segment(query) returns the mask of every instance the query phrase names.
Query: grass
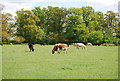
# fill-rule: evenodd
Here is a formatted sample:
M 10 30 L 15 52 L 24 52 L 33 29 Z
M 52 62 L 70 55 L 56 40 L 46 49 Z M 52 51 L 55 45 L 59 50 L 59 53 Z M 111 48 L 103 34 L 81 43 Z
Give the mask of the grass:
M 51 54 L 51 49 L 54 47 L 51 45 L 42 46 L 38 45 L 35 45 L 35 52 L 29 52 L 28 46 L 26 45 L 5 45 L 1 48 L 3 48 L 2 52 L 3 56 L 2 59 L 3 63 L 2 68 L 2 78 L 5 79 L 117 79 L 118 77 L 118 47 L 116 46 L 109 47 L 101 46 L 96 46 L 90 47 L 92 46 L 87 47 L 87 49 L 81 49 L 83 48 L 78 49 L 71 45 L 68 49 L 68 54 L 60 53 L 62 54 Z
M 0 80 L 2 80 L 2 47 L 0 45 Z

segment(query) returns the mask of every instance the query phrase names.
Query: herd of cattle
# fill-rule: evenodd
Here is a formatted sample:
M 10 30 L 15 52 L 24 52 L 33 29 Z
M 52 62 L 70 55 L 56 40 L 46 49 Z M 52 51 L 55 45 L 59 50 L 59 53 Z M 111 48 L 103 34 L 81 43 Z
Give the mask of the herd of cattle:
M 56 52 L 60 53 L 60 51 L 64 51 L 67 55 L 67 49 L 68 51 L 69 44 L 64 44 L 58 43 L 60 44 L 55 44 L 52 50 L 52 54 L 54 54 Z M 87 47 L 82 43 L 73 43 L 73 45 L 77 48 L 82 47 L 84 49 Z M 30 51 L 34 51 L 34 48 L 32 43 L 28 44 L 28 46 L 30 50 Z M 88 43 L 86 44 L 92 46 L 92 43 Z
M 64 51 L 67 55 L 67 52 L 69 45 L 68 43 L 64 44 L 60 43 L 56 44 L 55 44 L 52 50 L 52 54 L 54 54 L 56 52 L 60 53 L 60 51 Z M 92 43 L 88 43 L 85 45 L 86 44 L 80 43 L 71 43 L 77 48 L 81 47 L 83 49 L 87 48 L 86 47 L 86 45 L 88 46 L 92 46 Z M 34 52 L 34 47 L 32 43 L 28 43 L 28 48 L 29 46 L 30 51 Z M 102 44 L 102 46 L 114 46 L 114 44 Z M 46 45 L 44 43 L 40 43 L 40 45 Z M 1 46 L 4 46 L 2 45 L 4 44 L 0 43 Z M 100 44 L 96 44 L 99 46 L 100 46 Z

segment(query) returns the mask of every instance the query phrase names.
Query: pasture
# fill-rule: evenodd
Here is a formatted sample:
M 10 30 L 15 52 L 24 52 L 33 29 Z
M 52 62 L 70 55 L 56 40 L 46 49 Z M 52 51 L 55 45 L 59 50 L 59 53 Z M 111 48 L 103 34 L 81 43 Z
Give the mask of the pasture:
M 5 79 L 117 79 L 118 77 L 118 47 L 116 46 L 89 46 L 85 49 L 80 48 L 80 49 L 75 48 L 73 45 L 70 45 L 69 49 L 68 47 L 68 53 L 66 54 L 62 53 L 60 54 L 54 53 L 56 54 L 52 54 L 51 51 L 53 47 L 53 45 L 39 46 L 41 45 L 34 45 L 35 49 L 35 51 L 30 53 L 27 45 L 4 45 L 2 48 L 2 78 Z

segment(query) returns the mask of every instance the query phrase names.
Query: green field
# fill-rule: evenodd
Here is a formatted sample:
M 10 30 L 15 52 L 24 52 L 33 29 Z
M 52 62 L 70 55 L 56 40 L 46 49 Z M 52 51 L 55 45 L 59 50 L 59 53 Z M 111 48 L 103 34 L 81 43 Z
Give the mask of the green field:
M 53 45 L 39 46 L 41 45 L 35 45 L 35 52 L 29 52 L 28 46 L 26 45 L 4 45 L 2 48 L 2 78 L 5 79 L 117 79 L 118 77 L 118 47 L 116 46 L 109 47 L 105 46 L 89 46 L 85 49 L 79 48 L 81 49 L 78 49 L 71 45 L 68 49 L 68 54 L 60 53 L 62 54 L 51 54 L 51 50 L 53 47 Z
M 2 47 L 0 45 L 0 80 L 2 80 Z

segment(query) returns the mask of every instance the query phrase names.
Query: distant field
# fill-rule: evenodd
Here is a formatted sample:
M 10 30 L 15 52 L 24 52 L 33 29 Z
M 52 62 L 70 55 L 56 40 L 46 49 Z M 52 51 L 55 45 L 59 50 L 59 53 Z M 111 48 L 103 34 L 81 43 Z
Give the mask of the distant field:
M 45 46 L 35 45 L 35 52 L 29 52 L 28 46 L 26 45 L 4 45 L 2 48 L 2 65 L 3 70 L 2 73 L 3 73 L 2 76 L 3 79 L 117 79 L 118 77 L 118 47 L 116 46 L 109 47 L 103 46 L 96 46 L 90 47 L 92 46 L 87 47 L 87 49 L 81 49 L 83 48 L 78 49 L 71 45 L 68 49 L 68 54 L 60 53 L 62 54 L 51 54 L 51 50 L 53 47 L 53 45 L 49 45 Z

